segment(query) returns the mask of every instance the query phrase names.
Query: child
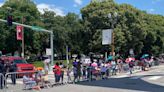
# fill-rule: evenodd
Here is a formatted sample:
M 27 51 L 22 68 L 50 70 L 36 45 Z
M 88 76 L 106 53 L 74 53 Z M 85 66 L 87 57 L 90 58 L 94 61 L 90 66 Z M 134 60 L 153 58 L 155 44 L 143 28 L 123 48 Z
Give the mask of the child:
M 83 80 L 87 79 L 86 78 L 86 69 L 87 71 L 86 66 L 83 66 L 82 72 L 83 76 Z
M 72 82 L 70 74 L 71 72 L 71 70 L 68 66 L 67 72 L 67 76 L 68 80 L 67 78 L 67 83 L 68 83 Z

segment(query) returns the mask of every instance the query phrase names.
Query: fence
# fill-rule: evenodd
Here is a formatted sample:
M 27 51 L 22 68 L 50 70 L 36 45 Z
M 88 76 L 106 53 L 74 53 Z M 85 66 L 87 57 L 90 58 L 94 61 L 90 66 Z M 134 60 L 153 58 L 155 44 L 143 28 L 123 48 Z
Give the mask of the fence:
M 23 77 L 23 75 L 28 75 L 33 76 L 31 75 L 37 72 L 8 72 L 10 73 L 6 73 L 4 77 L 4 83 L 5 81 L 4 85 L 5 83 L 4 87 L 6 90 L 6 88 L 10 89 L 6 86 L 8 85 L 8 80 L 7 82 L 9 76 L 10 78 L 11 76 L 12 83 L 13 81 L 16 85 L 16 79 L 20 77 L 20 76 Z M 23 84 L 23 81 L 22 82 Z

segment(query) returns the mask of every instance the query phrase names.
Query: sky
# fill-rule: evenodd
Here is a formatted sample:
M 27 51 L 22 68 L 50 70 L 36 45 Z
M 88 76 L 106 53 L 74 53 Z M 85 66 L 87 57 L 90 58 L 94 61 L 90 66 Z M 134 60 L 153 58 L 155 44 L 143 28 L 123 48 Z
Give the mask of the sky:
M 91 0 L 33 0 L 37 6 L 38 10 L 42 13 L 43 13 L 43 9 L 47 8 L 48 9 L 52 11 L 56 12 L 57 15 L 59 15 L 63 16 L 67 14 L 68 12 L 72 12 L 78 14 L 80 14 L 80 10 L 81 8 L 86 6 Z M 131 5 L 141 10 L 147 11 L 149 13 L 153 14 L 157 14 L 164 15 L 164 0 L 115 0 L 115 2 L 119 4 L 126 3 Z M 0 0 L 0 6 L 3 5 L 3 4 L 5 0 Z

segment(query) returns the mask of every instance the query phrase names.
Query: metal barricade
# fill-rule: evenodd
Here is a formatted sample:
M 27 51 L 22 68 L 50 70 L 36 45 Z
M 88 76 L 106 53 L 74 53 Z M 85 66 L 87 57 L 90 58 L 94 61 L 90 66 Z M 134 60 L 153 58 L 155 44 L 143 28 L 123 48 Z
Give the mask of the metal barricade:
M 4 88 L 4 83 L 5 79 L 3 74 L 1 72 L 0 75 L 0 87 Z
M 21 74 L 22 78 L 23 76 L 24 75 L 29 74 L 33 75 L 31 74 L 36 73 L 36 71 L 34 72 L 12 72 L 6 73 L 4 77 L 4 83 L 5 81 L 4 85 L 5 83 L 4 87 L 7 88 L 7 82 L 8 76 L 10 76 L 14 78 L 15 79 Z M 17 80 L 15 80 L 15 81 L 16 81 Z

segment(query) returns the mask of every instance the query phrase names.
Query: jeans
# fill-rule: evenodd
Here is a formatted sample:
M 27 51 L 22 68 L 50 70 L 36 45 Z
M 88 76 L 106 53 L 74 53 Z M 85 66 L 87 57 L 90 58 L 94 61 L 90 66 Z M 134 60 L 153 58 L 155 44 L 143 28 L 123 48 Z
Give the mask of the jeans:
M 16 84 L 16 74 L 11 74 L 11 79 L 13 84 Z
M 0 89 L 3 89 L 4 83 L 3 78 L 4 77 L 0 76 Z
M 60 80 L 60 75 L 55 74 L 55 82 L 57 82 L 57 84 Z

